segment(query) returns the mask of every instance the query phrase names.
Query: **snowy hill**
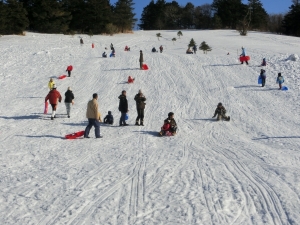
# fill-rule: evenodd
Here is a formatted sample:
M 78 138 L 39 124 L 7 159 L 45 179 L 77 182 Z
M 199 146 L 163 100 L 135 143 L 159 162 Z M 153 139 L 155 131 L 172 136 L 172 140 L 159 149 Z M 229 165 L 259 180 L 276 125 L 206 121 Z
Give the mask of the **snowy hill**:
M 300 38 L 253 32 L 246 37 L 240 37 L 236 31 L 221 31 L 183 31 L 183 36 L 174 43 L 170 40 L 176 36 L 177 31 L 159 31 L 163 37 L 158 41 L 156 35 L 157 31 L 140 31 L 133 34 L 121 34 L 113 36 L 83 36 L 84 45 L 79 45 L 79 35 L 71 36 L 29 33 L 25 36 L 5 36 L 0 38 L 0 81 L 1 85 L 0 136 L 1 155 L 0 160 L 0 224 L 147 224 L 168 224 L 173 225 L 208 224 L 300 224 L 300 115 L 300 61 L 288 58 L 293 54 L 300 55 Z M 95 139 L 93 127 L 89 139 L 65 140 L 64 135 L 85 129 L 87 122 L 85 116 L 87 103 L 95 92 L 99 95 L 99 107 L 103 118 L 110 109 L 115 117 L 115 126 L 101 126 L 102 139 Z M 58 105 L 58 118 L 50 121 L 50 113 L 43 115 L 44 99 L 48 92 L 47 83 L 52 76 L 62 96 L 71 86 L 76 100 L 71 112 L 71 118 L 67 118 L 64 102 Z M 146 97 L 145 126 L 119 127 L 118 95 L 126 89 L 129 106 L 129 124 L 133 125 L 137 114 L 133 98 L 141 88 Z M 158 137 L 157 134 L 170 111 L 174 112 L 179 131 L 175 137 Z M 199 51 L 191 56 L 184 53 L 191 38 L 199 45 L 204 40 L 213 50 L 206 55 Z M 218 102 L 222 102 L 231 118 L 230 122 L 217 122 L 211 118 Z M 257 78 L 261 69 L 260 64 L 264 56 L 267 60 L 267 79 L 265 88 L 257 84 Z M 105 47 L 109 48 L 110 43 L 115 44 L 116 58 L 101 58 Z M 248 65 L 240 65 L 238 58 L 243 45 L 251 59 Z M 279 71 L 284 77 L 288 91 L 279 90 L 275 80 Z M 148 71 L 139 70 L 139 50 L 143 50 L 145 63 L 150 67 Z M 72 77 L 58 81 L 57 76 L 64 74 L 68 65 L 73 65 Z M 151 49 L 161 45 L 165 48 L 163 53 L 151 53 Z M 134 85 L 125 83 L 129 74 L 136 78 Z M 126 44 L 131 48 L 130 52 L 123 51 Z

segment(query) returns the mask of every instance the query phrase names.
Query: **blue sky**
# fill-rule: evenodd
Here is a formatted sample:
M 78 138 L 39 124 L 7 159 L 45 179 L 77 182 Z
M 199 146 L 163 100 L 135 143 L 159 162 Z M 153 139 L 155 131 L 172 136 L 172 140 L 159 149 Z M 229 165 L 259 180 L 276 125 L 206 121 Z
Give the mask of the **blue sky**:
M 292 4 L 292 0 L 261 0 L 263 6 L 268 13 L 286 13 L 289 9 L 289 8 Z M 135 5 L 134 5 L 136 16 L 139 20 L 144 7 L 149 4 L 150 0 L 134 0 Z M 199 6 L 205 4 L 210 4 L 214 1 L 212 0 L 189 0 L 191 1 L 185 0 L 176 0 L 179 4 L 184 6 L 188 2 L 192 2 L 195 6 Z M 116 0 L 110 0 L 111 4 L 113 4 L 118 1 Z M 248 2 L 247 0 L 243 0 L 243 4 Z M 173 0 L 166 0 L 166 2 L 170 2 Z

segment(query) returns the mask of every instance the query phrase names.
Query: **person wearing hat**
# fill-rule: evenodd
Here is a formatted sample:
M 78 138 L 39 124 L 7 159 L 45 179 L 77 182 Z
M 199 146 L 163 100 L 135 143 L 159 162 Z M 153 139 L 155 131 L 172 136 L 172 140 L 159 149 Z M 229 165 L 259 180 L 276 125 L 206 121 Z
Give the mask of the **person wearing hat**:
M 93 99 L 89 101 L 87 105 L 87 109 L 86 116 L 88 119 L 89 124 L 87 126 L 84 133 L 84 138 L 89 138 L 90 129 L 94 126 L 95 128 L 95 134 L 96 138 L 100 138 L 104 137 L 100 135 L 100 124 L 101 120 L 100 116 L 101 116 L 99 111 L 98 110 L 98 101 L 97 103 L 98 98 L 98 94 L 96 93 L 93 94 Z
M 55 85 L 55 81 L 54 83 L 53 78 L 50 78 L 50 82 L 49 80 L 48 85 L 50 92 L 53 88 L 53 85 Z
M 51 91 L 48 94 L 45 99 L 45 103 L 46 101 L 47 103 L 48 99 L 52 107 L 52 112 L 51 119 L 52 121 L 55 117 L 57 106 L 58 102 L 61 102 L 62 98 L 60 93 L 56 90 L 56 85 L 54 84 Z
M 65 93 L 65 101 L 63 102 L 65 102 L 67 113 L 69 119 L 70 117 L 71 105 L 75 104 L 74 103 L 74 95 L 71 89 L 71 87 L 68 87 L 68 89 Z
M 128 111 L 128 102 L 126 96 L 126 92 L 127 91 L 123 90 L 121 95 L 118 97 L 120 101 L 119 102 L 119 108 L 118 108 L 121 113 L 120 121 L 119 122 L 119 126 L 126 126 L 129 124 L 126 124 L 125 120 L 126 114 Z
M 239 56 L 243 57 L 246 57 L 246 51 L 244 47 L 242 47 L 242 54 Z M 245 61 L 247 65 L 248 65 L 248 61 L 246 59 Z M 241 65 L 242 64 L 245 62 L 243 61 L 241 61 Z
M 141 88 L 138 93 L 138 95 L 137 93 L 134 99 L 136 102 L 137 116 L 135 125 L 136 125 L 140 126 L 138 125 L 144 126 L 144 111 L 146 103 L 145 104 L 146 99 L 142 92 Z M 140 123 L 139 125 L 139 121 L 140 119 Z
M 168 132 L 170 132 L 172 136 L 176 135 L 177 129 L 177 124 L 174 118 L 174 114 L 173 112 L 169 112 L 168 114 L 168 118 L 164 120 L 164 124 L 159 133 L 160 136 L 162 136 L 166 134 Z
M 144 61 L 143 57 L 143 53 L 141 49 L 140 51 L 140 55 L 139 59 L 140 65 L 140 69 L 143 70 L 143 63 Z
M 106 117 L 104 119 L 104 123 L 107 124 L 113 125 L 114 121 L 114 118 L 111 112 L 112 111 L 108 111 L 108 115 L 106 115 Z
M 228 116 L 226 116 L 226 110 L 224 106 L 223 106 L 221 102 L 219 104 L 218 102 L 217 108 L 216 108 L 214 116 L 212 118 L 216 117 L 216 115 L 218 115 L 217 118 L 218 121 L 222 119 L 226 119 L 224 120 L 229 121 L 230 119 L 230 117 Z
M 262 70 L 261 68 L 260 77 L 262 81 L 262 87 L 266 86 L 265 85 L 266 79 L 266 72 L 263 68 Z

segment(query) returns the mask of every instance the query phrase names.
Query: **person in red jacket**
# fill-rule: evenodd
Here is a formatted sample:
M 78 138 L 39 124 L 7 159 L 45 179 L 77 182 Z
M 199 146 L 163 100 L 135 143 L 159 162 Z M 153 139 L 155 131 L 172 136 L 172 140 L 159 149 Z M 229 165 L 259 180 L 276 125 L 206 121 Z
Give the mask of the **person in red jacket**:
M 67 68 L 66 72 L 68 72 L 68 77 L 72 76 L 71 75 L 71 72 L 73 68 L 72 65 L 69 65 Z
M 135 79 L 136 78 L 132 78 L 130 75 L 128 78 L 128 83 L 133 83 Z
M 48 94 L 45 99 L 45 103 L 46 101 L 47 103 L 48 99 L 52 107 L 52 112 L 51 119 L 52 121 L 55 117 L 57 106 L 58 102 L 61 102 L 62 98 L 60 93 L 56 90 L 56 84 L 55 86 L 54 84 L 52 89 Z

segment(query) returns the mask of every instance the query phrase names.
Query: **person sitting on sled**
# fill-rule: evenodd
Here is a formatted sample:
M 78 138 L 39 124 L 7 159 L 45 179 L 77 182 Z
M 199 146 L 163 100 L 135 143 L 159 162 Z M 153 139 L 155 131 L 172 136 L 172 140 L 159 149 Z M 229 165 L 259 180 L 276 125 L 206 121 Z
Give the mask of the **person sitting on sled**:
M 168 118 L 164 120 L 164 124 L 159 133 L 161 136 L 166 135 L 169 131 L 173 137 L 175 134 L 176 136 L 177 126 L 176 122 L 174 118 L 174 114 L 173 112 L 169 112 L 168 114 Z
M 132 78 L 130 75 L 128 78 L 128 83 L 133 83 L 135 79 L 136 78 Z
M 126 45 L 124 50 L 126 51 L 130 51 L 130 48 Z
M 266 66 L 266 59 L 264 57 L 261 65 L 262 66 Z
M 154 46 L 152 49 L 152 52 L 157 52 L 156 48 Z
M 108 111 L 108 115 L 106 115 L 106 117 L 104 119 L 104 123 L 107 124 L 113 125 L 114 121 L 114 118 L 112 114 L 111 115 L 111 111 Z
M 229 121 L 230 119 L 230 117 L 228 116 L 226 116 L 226 110 L 224 106 L 223 107 L 222 103 L 218 103 L 217 108 L 216 108 L 214 116 L 212 118 L 216 117 L 216 115 L 218 115 L 217 118 L 218 121 L 222 119 Z
M 189 47 L 186 52 L 186 54 L 193 54 L 193 52 Z
M 102 56 L 103 58 L 107 58 L 107 56 L 106 52 L 103 52 Z

